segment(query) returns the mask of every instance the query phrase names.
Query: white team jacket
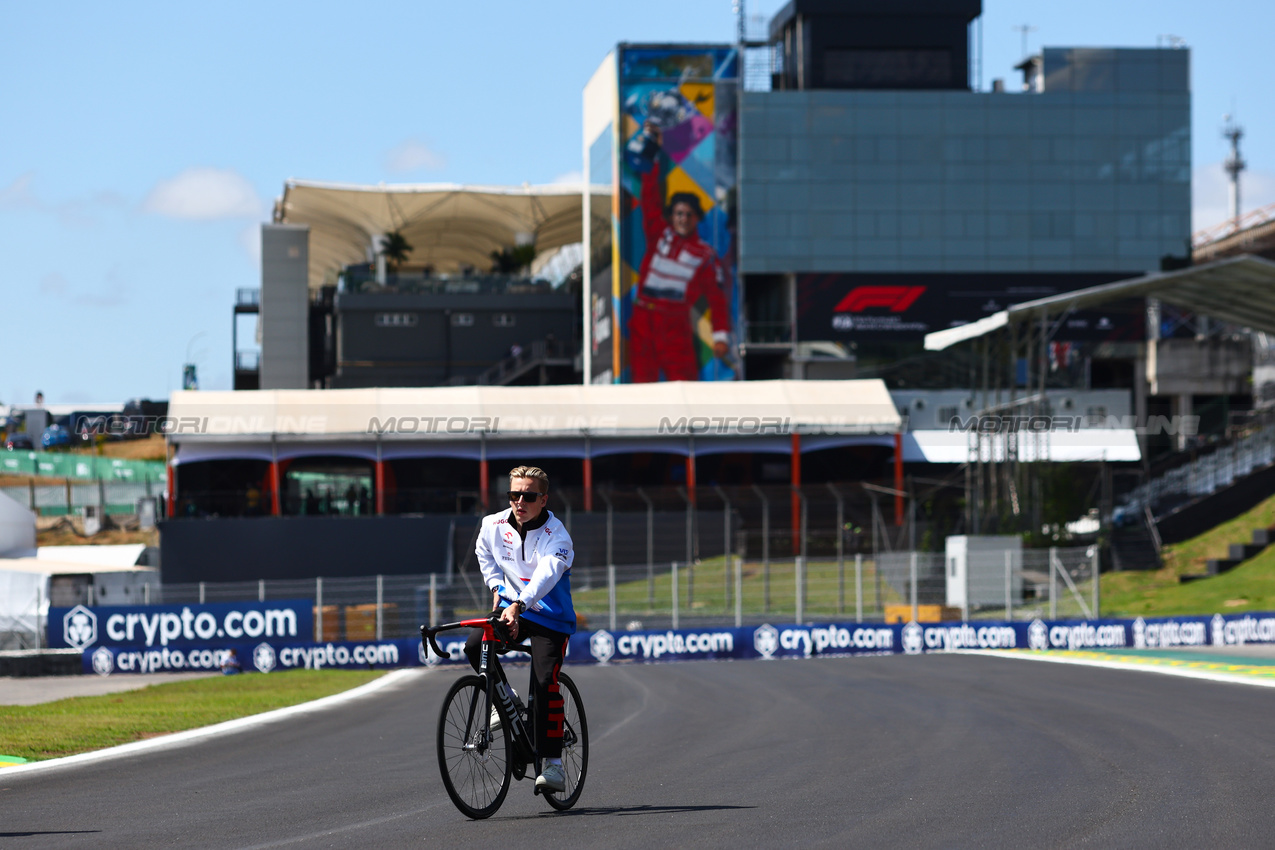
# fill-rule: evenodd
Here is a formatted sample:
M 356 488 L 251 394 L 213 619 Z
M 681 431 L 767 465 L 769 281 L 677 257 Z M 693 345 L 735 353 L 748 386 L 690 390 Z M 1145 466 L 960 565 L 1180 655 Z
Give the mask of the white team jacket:
M 528 532 L 525 539 L 519 534 L 509 509 L 483 518 L 475 549 L 478 562 L 487 588 L 498 588 L 501 598 L 509 603 L 520 599 L 526 606 L 523 617 L 557 631 L 572 635 L 576 630 L 576 620 L 570 592 L 570 570 L 574 557 L 573 544 L 562 523 L 546 508 L 547 520 L 543 525 Z

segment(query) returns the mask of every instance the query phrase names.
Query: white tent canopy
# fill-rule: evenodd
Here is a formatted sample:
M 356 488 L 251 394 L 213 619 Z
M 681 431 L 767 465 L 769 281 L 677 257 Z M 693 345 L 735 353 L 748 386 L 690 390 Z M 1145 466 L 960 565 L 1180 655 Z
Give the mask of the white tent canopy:
M 493 444 L 504 439 L 661 438 L 670 440 L 786 437 L 792 433 L 816 435 L 881 435 L 899 432 L 902 420 L 883 382 L 879 380 L 847 381 L 768 381 L 512 387 L 487 386 L 329 390 L 274 390 L 227 392 L 178 391 L 170 401 L 171 440 L 180 444 L 258 442 L 264 437 L 279 443 L 309 442 L 335 444 L 431 440 L 440 444 L 460 442 Z
M 593 226 L 602 238 L 610 228 L 610 187 L 573 184 L 510 187 L 451 184 L 355 185 L 290 179 L 286 182 L 283 196 L 275 202 L 274 223 L 310 225 L 309 286 L 317 289 L 329 273 L 366 260 L 377 236 L 397 231 L 414 247 L 408 259 L 414 265 L 430 264 L 440 273 L 454 272 L 464 265 L 486 270 L 491 264 L 491 253 L 532 239 L 540 256 L 583 240 L 583 192 L 592 192 Z

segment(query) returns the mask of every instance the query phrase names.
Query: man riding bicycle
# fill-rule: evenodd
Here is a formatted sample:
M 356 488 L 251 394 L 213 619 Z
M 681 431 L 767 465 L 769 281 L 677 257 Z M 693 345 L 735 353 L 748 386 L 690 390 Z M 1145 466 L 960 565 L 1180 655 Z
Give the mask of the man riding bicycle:
M 535 783 L 538 789 L 563 792 L 567 785 L 562 765 L 563 703 L 559 687 L 559 673 L 569 637 L 577 629 L 568 576 L 574 557 L 572 542 L 563 524 L 547 509 L 548 475 L 537 467 L 520 466 L 510 471 L 509 509 L 483 517 L 475 553 L 486 584 L 493 593 L 493 611 L 497 610 L 513 641 L 525 636 L 531 648 L 536 748 L 545 765 Z M 469 636 L 464 651 L 474 669 L 479 672 L 483 631 L 476 628 Z

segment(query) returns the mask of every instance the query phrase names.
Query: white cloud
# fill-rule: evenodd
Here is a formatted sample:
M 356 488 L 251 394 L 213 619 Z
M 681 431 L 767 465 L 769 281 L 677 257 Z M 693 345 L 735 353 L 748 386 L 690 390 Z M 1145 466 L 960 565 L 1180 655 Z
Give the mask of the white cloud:
M 422 169 L 435 170 L 442 169 L 446 163 L 445 157 L 433 150 L 421 140 L 413 138 L 405 141 L 388 151 L 383 158 L 384 167 L 390 172 L 399 174 L 417 171 Z
M 574 170 L 559 175 L 552 180 L 552 184 L 573 185 L 581 185 L 584 181 L 584 176 L 582 171 Z
M 1229 201 L 1229 179 L 1220 161 L 1195 168 L 1192 177 L 1193 204 L 1192 215 L 1192 231 L 1208 229 L 1224 224 L 1231 216 Z M 1275 173 L 1248 170 L 1240 174 L 1241 213 L 1247 213 L 1260 207 L 1275 203 Z
M 204 167 L 192 167 L 171 178 L 157 183 L 144 200 L 142 207 L 145 211 L 175 218 L 198 220 L 208 220 L 242 218 L 261 218 L 264 213 L 264 206 L 252 184 L 235 170 Z

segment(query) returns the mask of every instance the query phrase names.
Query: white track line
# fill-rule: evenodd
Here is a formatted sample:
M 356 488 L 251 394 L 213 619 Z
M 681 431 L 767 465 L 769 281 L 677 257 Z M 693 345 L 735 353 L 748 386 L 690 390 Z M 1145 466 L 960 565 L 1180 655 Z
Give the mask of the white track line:
M 327 709 L 402 683 L 426 672 L 424 668 L 406 668 L 392 671 L 381 677 L 356 688 L 304 703 L 212 725 L 76 755 L 16 765 L 0 769 L 0 783 L 39 771 L 79 765 L 131 756 L 140 753 L 177 748 L 203 739 L 253 728 L 281 720 Z
M 1156 673 L 1180 677 L 1269 688 L 1275 688 L 1275 678 L 1266 679 L 1240 674 L 1233 674 L 1158 665 L 1057 656 L 1050 654 L 1029 654 L 1012 651 L 988 650 L 955 650 L 954 654 L 987 655 L 1022 660 L 1068 664 L 1138 672 Z

